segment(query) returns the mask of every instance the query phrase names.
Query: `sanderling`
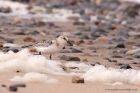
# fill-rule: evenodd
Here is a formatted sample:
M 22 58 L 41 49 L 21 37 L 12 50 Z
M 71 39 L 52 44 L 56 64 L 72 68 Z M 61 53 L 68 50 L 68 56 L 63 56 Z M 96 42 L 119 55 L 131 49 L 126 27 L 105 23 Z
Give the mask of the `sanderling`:
M 71 46 L 73 45 L 66 36 L 60 36 L 56 39 L 51 41 L 51 44 L 48 46 L 36 46 L 31 48 L 30 51 L 33 52 L 39 52 L 39 54 L 46 53 L 50 55 L 50 60 L 52 58 L 52 54 L 57 53 L 61 50 L 66 48 L 64 47 L 68 45 Z

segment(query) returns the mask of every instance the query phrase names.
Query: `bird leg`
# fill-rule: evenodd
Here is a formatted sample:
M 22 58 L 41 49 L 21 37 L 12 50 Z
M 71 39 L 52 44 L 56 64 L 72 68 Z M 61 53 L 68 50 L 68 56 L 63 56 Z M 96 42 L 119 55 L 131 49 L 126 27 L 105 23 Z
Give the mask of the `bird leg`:
M 52 54 L 50 54 L 50 61 L 52 58 Z

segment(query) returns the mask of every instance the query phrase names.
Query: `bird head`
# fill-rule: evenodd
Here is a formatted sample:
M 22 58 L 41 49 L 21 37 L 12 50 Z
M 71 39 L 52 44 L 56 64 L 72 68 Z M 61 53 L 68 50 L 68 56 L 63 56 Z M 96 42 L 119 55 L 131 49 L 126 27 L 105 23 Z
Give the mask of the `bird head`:
M 64 45 L 65 46 L 66 45 L 73 46 L 73 45 L 70 41 L 67 36 L 60 36 L 56 39 L 57 41 L 60 45 Z

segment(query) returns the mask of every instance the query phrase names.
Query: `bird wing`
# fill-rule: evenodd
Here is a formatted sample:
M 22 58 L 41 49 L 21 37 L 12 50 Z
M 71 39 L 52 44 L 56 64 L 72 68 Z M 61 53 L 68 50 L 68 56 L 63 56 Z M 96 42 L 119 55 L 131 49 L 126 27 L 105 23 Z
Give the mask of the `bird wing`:
M 50 40 L 46 41 L 48 40 L 44 40 L 37 42 L 33 44 L 27 45 L 22 46 L 21 48 L 25 48 L 36 47 L 41 46 L 44 47 L 42 46 L 46 47 L 50 45 L 51 45 L 51 41 Z

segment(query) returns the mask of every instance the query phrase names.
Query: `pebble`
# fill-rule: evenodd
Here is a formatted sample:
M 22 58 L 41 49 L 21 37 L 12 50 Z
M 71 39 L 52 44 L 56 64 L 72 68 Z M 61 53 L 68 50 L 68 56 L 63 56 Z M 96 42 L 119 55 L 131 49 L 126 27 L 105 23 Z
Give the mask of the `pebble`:
M 89 64 L 92 66 L 98 65 L 101 65 L 101 63 L 99 62 L 96 62 L 94 63 Z
M 38 35 L 40 33 L 37 31 L 30 31 L 25 34 L 27 35 Z
M 82 39 L 81 39 L 75 43 L 78 45 L 86 42 Z
M 87 35 L 82 35 L 81 34 L 80 39 L 89 39 L 91 38 Z
M 77 0 L 66 0 L 68 5 L 76 5 L 77 4 Z
M 138 52 L 133 55 L 135 58 L 140 58 L 140 52 Z
M 15 53 L 19 52 L 19 50 L 15 48 L 11 48 L 7 51 L 13 51 Z
M 24 42 L 35 42 L 36 40 L 34 38 L 30 37 L 25 37 L 24 40 Z
M 125 44 L 121 43 L 120 43 L 116 45 L 116 48 L 126 48 Z
M 135 49 L 131 50 L 130 50 L 126 52 L 126 55 L 133 55 L 139 52 L 140 52 L 140 48 Z
M 84 26 L 85 24 L 85 22 L 76 21 L 72 24 L 75 25 L 77 26 L 78 25 L 82 26 L 80 25 Z
M 2 84 L 1 87 L 8 87 L 4 84 Z
M 101 35 L 105 35 L 104 36 L 108 33 L 103 29 L 99 28 L 94 29 L 96 28 L 93 29 L 92 27 L 91 33 L 90 33 L 92 38 L 95 39 L 101 36 Z
M 100 36 L 102 37 L 98 37 L 94 42 L 98 43 L 99 44 L 104 44 L 102 45 L 107 44 L 109 43 L 109 38 L 105 36 Z
M 22 87 L 25 88 L 26 86 L 26 85 L 21 83 L 19 84 L 14 84 L 9 86 L 9 91 L 15 92 L 18 91 L 18 87 Z
M 47 23 L 42 21 L 38 21 L 33 24 L 39 27 L 47 25 L 45 24 Z
M 0 10 L 0 12 L 4 13 L 8 13 L 12 12 L 12 9 L 9 7 L 1 7 Z
M 70 61 L 80 61 L 80 58 L 78 57 L 73 57 L 64 55 L 60 57 L 61 60 Z
M 132 67 L 128 64 L 122 64 L 121 66 L 120 64 L 120 69 L 132 69 Z
M 79 76 L 75 76 L 73 77 L 72 78 L 72 83 L 85 83 L 84 78 L 80 78 Z
M 73 53 L 82 53 L 82 50 L 79 48 L 73 47 L 71 48 L 72 52 Z
M 9 89 L 9 91 L 15 92 L 18 91 L 18 88 L 14 86 L 10 86 Z
M 107 60 L 109 61 L 107 62 L 117 62 L 117 60 L 109 58 L 104 58 Z

